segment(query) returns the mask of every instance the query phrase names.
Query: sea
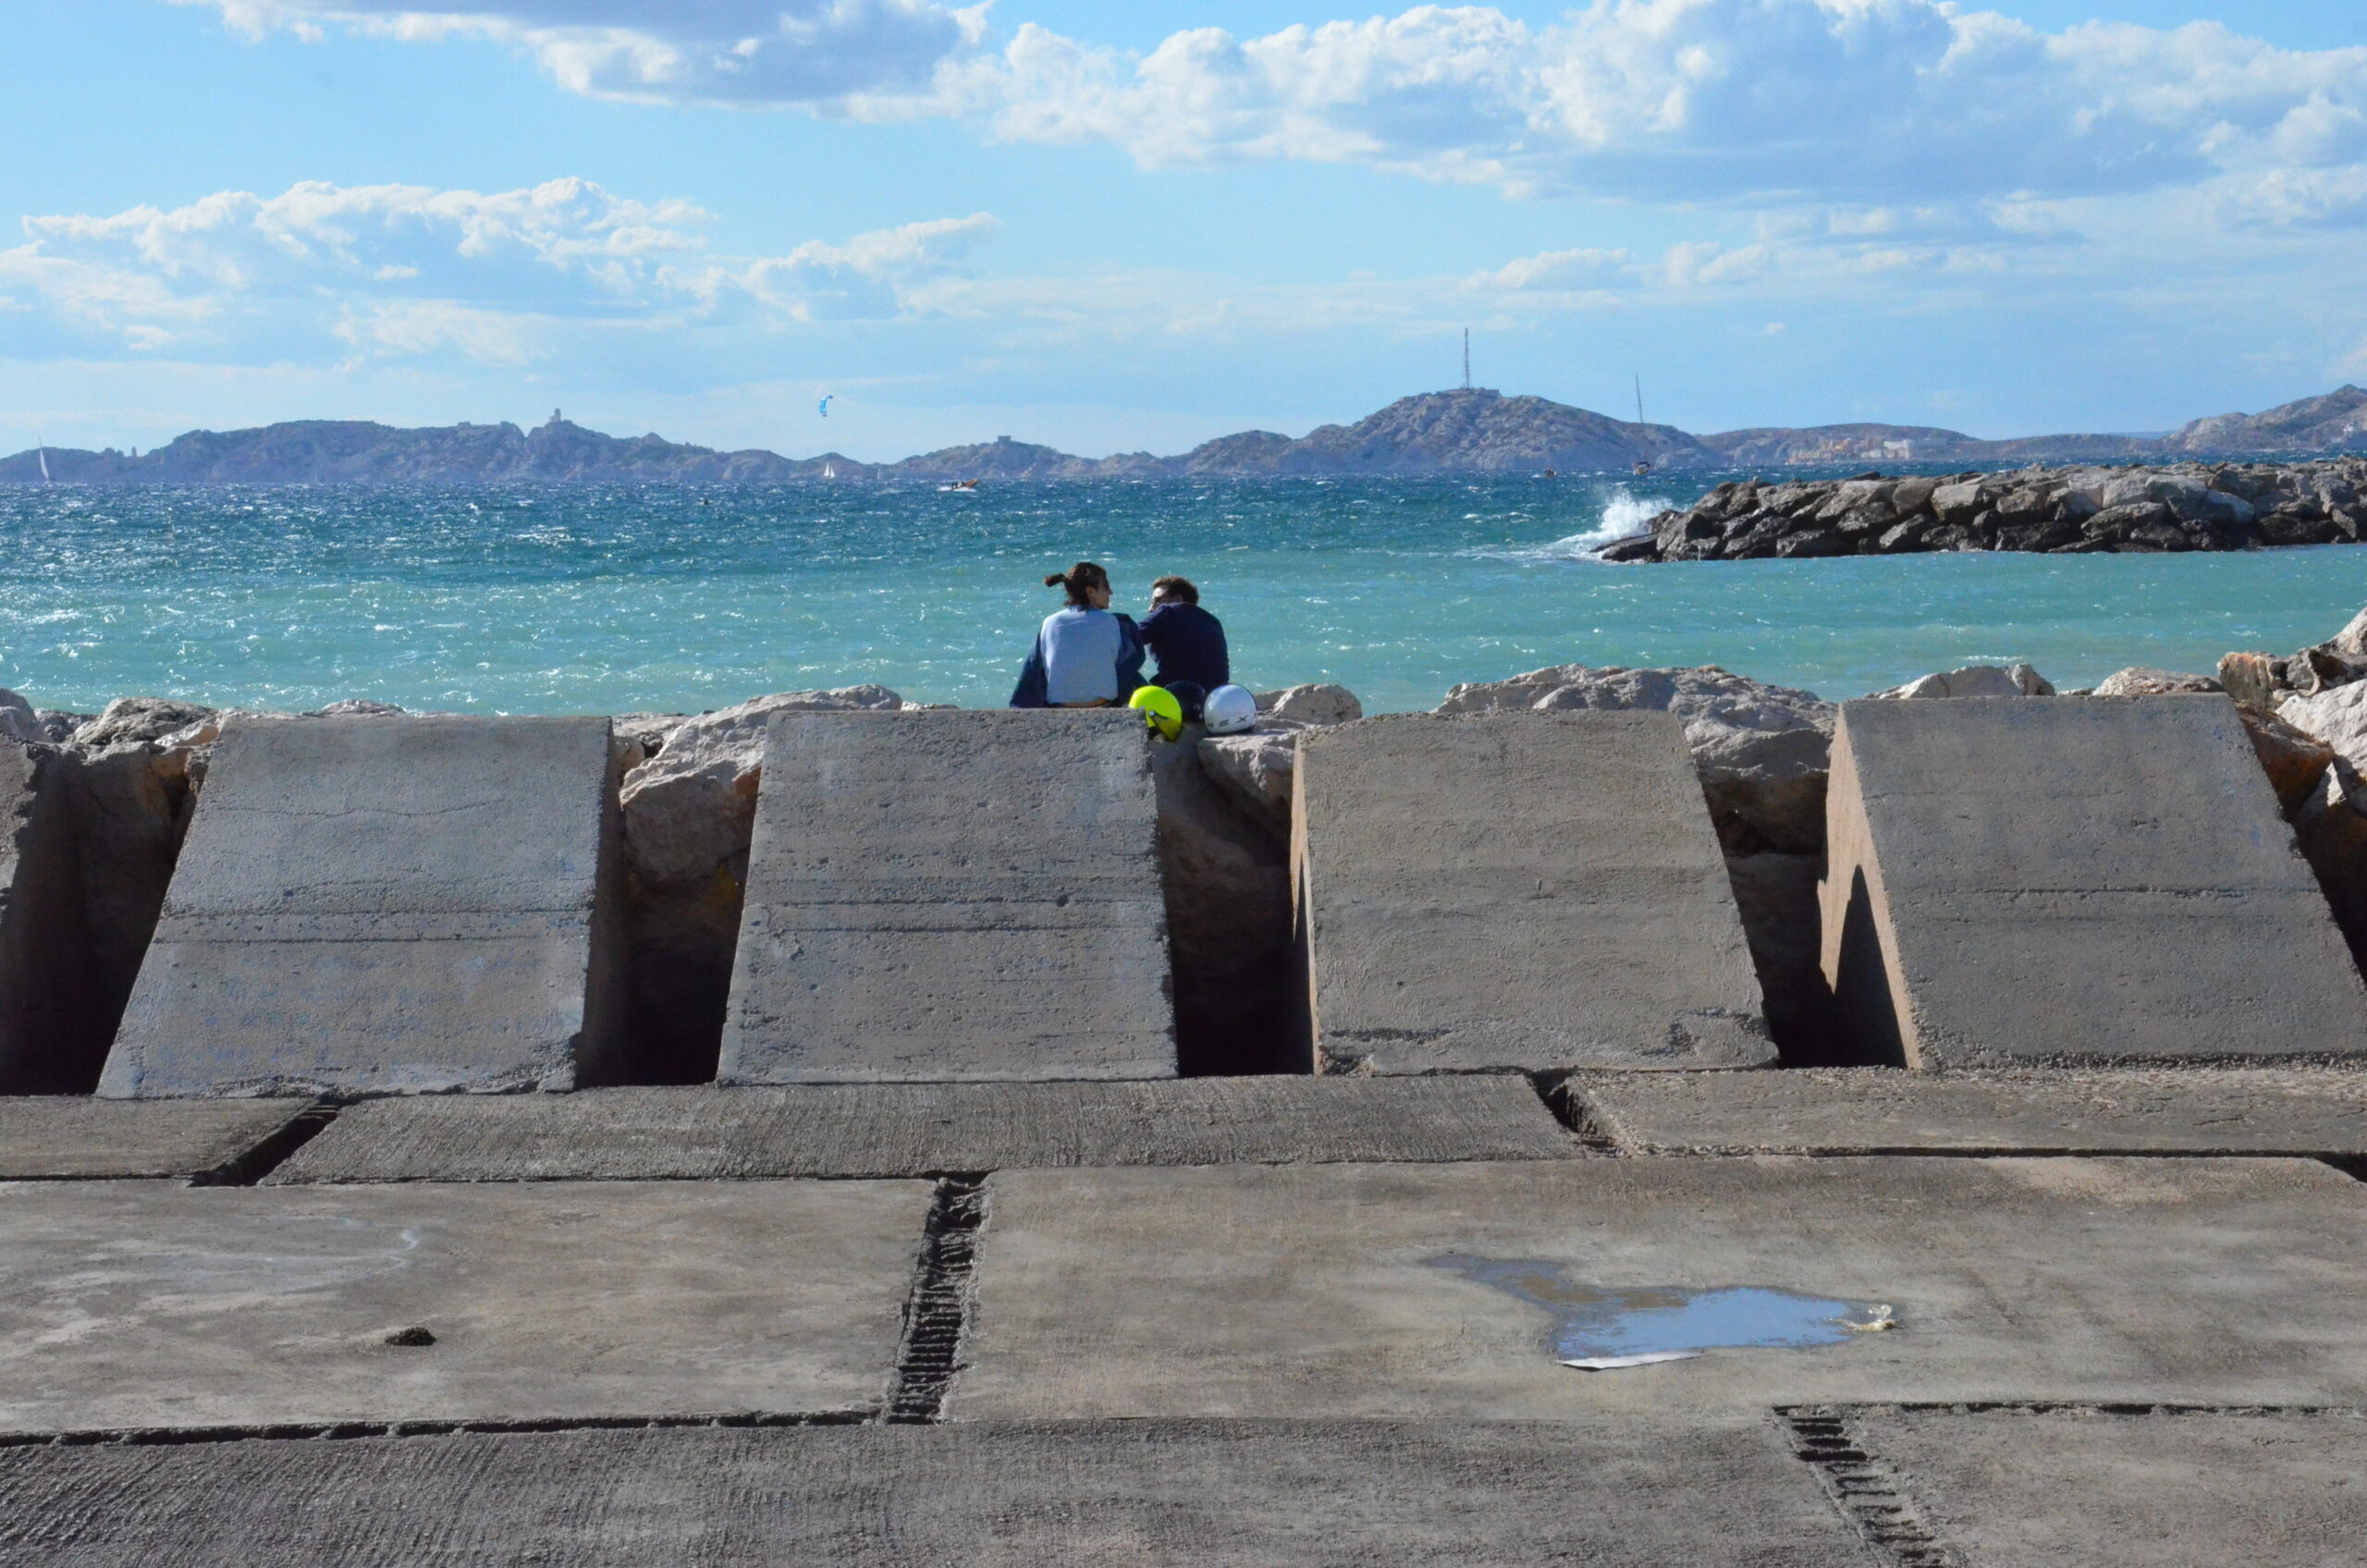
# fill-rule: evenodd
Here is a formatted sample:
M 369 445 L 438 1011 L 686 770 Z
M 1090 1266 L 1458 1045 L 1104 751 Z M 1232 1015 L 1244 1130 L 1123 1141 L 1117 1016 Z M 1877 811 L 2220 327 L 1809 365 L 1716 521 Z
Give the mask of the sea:
M 2367 603 L 2367 549 L 2339 545 L 2238 554 L 2048 556 L 1983 553 L 1843 559 L 1610 566 L 1588 552 L 1732 474 L 1198 480 L 985 484 L 620 485 L 465 488 L 0 485 L 0 682 L 44 707 L 87 712 L 129 693 L 294 711 L 362 696 L 420 711 L 522 713 L 702 712 L 771 692 L 878 681 L 914 700 L 988 706 L 1005 701 L 1036 624 L 1059 601 L 1040 578 L 1082 558 L 1108 566 L 1121 608 L 1142 613 L 1154 576 L 1184 574 L 1229 630 L 1237 680 L 1260 688 L 1319 680 L 1347 685 L 1372 712 L 1429 708 L 1453 686 L 1556 664 L 1719 667 L 1839 699 L 1964 664 L 2028 661 L 2066 690 L 2132 664 L 2207 671 L 2230 648 L 2284 652 L 2329 637 Z

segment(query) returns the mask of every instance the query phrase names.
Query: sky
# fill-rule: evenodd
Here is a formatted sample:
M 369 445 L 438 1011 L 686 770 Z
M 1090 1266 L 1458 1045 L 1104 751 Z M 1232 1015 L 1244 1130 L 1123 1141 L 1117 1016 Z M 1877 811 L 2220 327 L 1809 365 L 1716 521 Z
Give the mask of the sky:
M 1634 415 L 1698 431 L 1873 420 L 2006 435 L 2158 430 L 2367 381 L 2367 5 L 2342 0 L 1624 0 L 1366 11 L 1320 0 L 7 0 L 1 13 L 0 446 L 153 447 L 181 432 L 306 418 L 540 423 L 555 409 L 598 430 L 875 460 L 1005 434 L 1094 456 L 1357 418 L 1401 395 L 1457 385 L 1466 329 L 1477 384 Z

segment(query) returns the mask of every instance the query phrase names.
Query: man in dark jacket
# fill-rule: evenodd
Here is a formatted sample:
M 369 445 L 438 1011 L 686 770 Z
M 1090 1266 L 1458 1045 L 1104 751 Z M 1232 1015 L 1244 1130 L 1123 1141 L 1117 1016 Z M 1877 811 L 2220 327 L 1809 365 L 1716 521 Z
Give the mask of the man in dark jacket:
M 1198 685 L 1204 692 L 1231 682 L 1227 640 L 1220 621 L 1199 606 L 1197 589 L 1187 579 L 1167 575 L 1154 581 L 1150 612 L 1138 626 L 1141 643 L 1158 660 L 1152 682 L 1165 687 L 1180 680 Z

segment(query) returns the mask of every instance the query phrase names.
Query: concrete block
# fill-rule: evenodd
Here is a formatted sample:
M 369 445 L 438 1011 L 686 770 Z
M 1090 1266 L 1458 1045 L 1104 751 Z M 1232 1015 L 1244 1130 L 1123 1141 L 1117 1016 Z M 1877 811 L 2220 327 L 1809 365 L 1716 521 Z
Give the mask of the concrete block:
M 282 1130 L 313 1102 L 300 1099 L 220 1101 L 200 1100 L 130 1102 L 84 1096 L 43 1096 L 0 1098 L 0 1180 L 200 1176 L 229 1166 Z
M 1748 1067 L 1772 1063 L 1759 988 L 1718 842 L 1677 719 L 1662 712 L 1588 711 L 1463 717 L 1396 716 L 1306 734 L 1299 741 L 1293 851 L 1319 1068 L 1395 1072 L 1504 1069 Z
M 0 1563 L 82 1568 L 167 1562 L 177 1568 L 485 1568 L 544 1560 L 578 1568 L 773 1568 L 789 1563 L 937 1568 L 949 1564 L 1217 1568 L 1522 1568 L 1552 1562 L 1602 1568 L 1875 1568 L 1883 1561 L 1858 1540 L 1767 1425 L 1709 1427 L 1625 1422 L 1554 1429 L 1525 1424 L 1119 1422 L 1062 1425 L 595 1431 L 0 1450 Z
M 966 1420 L 1156 1416 L 1506 1418 L 1588 1422 L 1610 1415 L 1721 1419 L 1793 1403 L 2053 1400 L 2280 1403 L 2356 1403 L 2367 1396 L 2367 1187 L 2309 1160 L 1902 1159 L 1588 1159 L 1444 1166 L 1322 1166 L 1014 1171 L 990 1177 L 975 1262 L 974 1323 L 947 1414 Z M 1689 1292 L 1773 1291 L 1892 1308 L 1895 1328 L 1809 1346 L 1711 1349 L 1700 1358 L 1597 1374 L 1559 1366 L 1554 1341 L 1566 1322 L 1616 1317 L 1645 1347 Z M 1526 1292 L 1474 1276 L 1478 1259 L 1505 1265 Z
M 231 721 L 218 743 L 160 920 L 99 1088 L 113 1096 L 567 1089 L 621 1072 L 617 808 L 607 719 L 373 717 Z
M 1829 802 L 1829 875 L 1822 890 L 1823 965 L 1860 1060 L 1921 1068 L 2129 1062 L 2240 1063 L 2367 1057 L 2367 991 L 2263 773 L 2234 704 L 2222 694 L 2123 699 L 1974 699 L 1928 704 L 1871 701 L 1846 704 L 1836 735 Z
M 1898 1470 L 1919 1521 L 1962 1561 L 1987 1568 L 2158 1568 L 2170 1564 L 2243 1564 L 2247 1568 L 2319 1568 L 2359 1561 L 2367 1534 L 2367 1499 L 2357 1480 L 2367 1461 L 2367 1421 L 2357 1412 L 1891 1411 L 1855 1413 L 1848 1425 L 1880 1461 Z
M 1502 1074 L 1414 1079 L 1271 1077 L 1132 1083 L 866 1084 L 598 1090 L 563 1096 L 439 1097 L 375 1102 L 350 1109 L 271 1174 L 273 1182 L 308 1182 L 901 1176 L 1041 1166 L 1167 1165 L 1343 1160 L 1435 1161 L 1566 1158 L 1580 1151 L 1524 1079 Z
M 98 1068 L 83 1003 L 88 986 L 71 817 L 62 766 L 56 757 L 0 736 L 0 1093 L 86 1093 Z
M 520 1420 L 770 1412 L 859 1414 L 885 1398 L 931 1189 L 922 1182 L 583 1183 L 276 1189 L 95 1182 L 0 1184 L 0 1344 L 40 1347 L 38 1354 L 0 1356 L 0 1432 L 376 1420 Z M 389 1333 L 423 1327 L 433 1344 L 389 1344 Z
M 776 719 L 767 746 L 718 1076 L 727 1084 L 1161 1078 L 1176 1072 L 1154 793 L 1140 719 L 1127 711 L 1000 711 L 790 714 Z
M 2290 1156 L 2367 1159 L 2367 1073 L 2324 1069 L 2044 1069 L 1923 1074 L 1891 1069 L 1819 1069 L 1750 1074 L 1578 1075 L 1561 1087 L 1582 1103 L 1595 1126 L 1626 1153 L 1657 1155 L 2113 1154 Z

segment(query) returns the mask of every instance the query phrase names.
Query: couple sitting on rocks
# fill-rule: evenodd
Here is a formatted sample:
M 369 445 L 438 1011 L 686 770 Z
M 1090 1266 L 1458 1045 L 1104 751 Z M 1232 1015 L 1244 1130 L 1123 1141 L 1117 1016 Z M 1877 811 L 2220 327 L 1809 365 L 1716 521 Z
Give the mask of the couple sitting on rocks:
M 1145 682 L 1142 672 L 1147 652 L 1157 656 L 1158 669 L 1148 681 L 1177 695 L 1186 719 L 1196 720 L 1205 693 L 1230 683 L 1228 647 L 1221 622 L 1199 606 L 1196 586 L 1180 576 L 1162 576 L 1153 582 L 1150 611 L 1139 625 L 1129 616 L 1110 610 L 1111 588 L 1106 570 L 1093 562 L 1078 562 L 1064 573 L 1047 575 L 1044 584 L 1064 588 L 1068 604 L 1044 620 L 1010 702 L 1012 707 L 1099 707 L 1123 704 Z

